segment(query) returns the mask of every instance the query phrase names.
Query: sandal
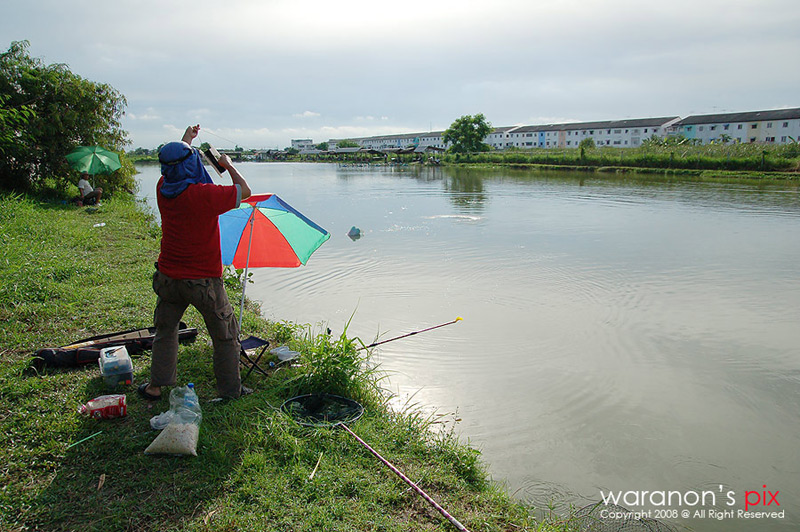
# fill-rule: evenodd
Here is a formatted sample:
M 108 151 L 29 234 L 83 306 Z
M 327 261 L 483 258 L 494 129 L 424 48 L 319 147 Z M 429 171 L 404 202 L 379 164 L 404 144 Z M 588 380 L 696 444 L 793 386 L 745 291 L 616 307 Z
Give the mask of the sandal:
M 137 391 L 142 398 L 148 401 L 158 401 L 161 399 L 161 395 L 154 395 L 150 393 L 146 390 L 150 383 L 146 382 L 137 387 Z

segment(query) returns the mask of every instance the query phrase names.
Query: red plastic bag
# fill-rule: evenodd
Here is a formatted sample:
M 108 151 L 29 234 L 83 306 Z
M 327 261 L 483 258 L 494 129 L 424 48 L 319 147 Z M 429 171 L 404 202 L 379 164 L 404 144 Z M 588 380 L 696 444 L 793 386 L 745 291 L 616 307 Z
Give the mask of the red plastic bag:
M 115 394 L 113 395 L 105 395 L 94 398 L 79 408 L 79 413 L 86 414 L 95 419 L 109 419 L 127 416 L 127 409 L 126 396 L 123 394 Z

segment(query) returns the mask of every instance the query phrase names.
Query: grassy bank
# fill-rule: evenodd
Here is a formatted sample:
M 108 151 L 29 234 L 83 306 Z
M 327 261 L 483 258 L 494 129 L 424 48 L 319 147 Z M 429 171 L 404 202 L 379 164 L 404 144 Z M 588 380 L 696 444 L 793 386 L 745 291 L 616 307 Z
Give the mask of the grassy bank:
M 800 146 L 793 144 L 768 146 L 755 144 L 731 144 L 643 146 L 636 148 L 620 148 L 602 147 L 586 149 L 572 148 L 552 148 L 518 149 L 466 154 L 446 154 L 441 158 L 447 163 L 460 164 L 467 163 L 509 165 L 531 165 L 557 167 L 575 167 L 591 169 L 625 168 L 659 170 L 672 172 L 691 171 L 740 172 L 753 174 L 776 173 L 797 176 L 800 166 Z
M 580 172 L 588 176 L 593 175 L 598 178 L 608 177 L 613 178 L 624 174 L 637 176 L 642 179 L 660 179 L 697 182 L 723 182 L 749 184 L 764 184 L 797 185 L 800 181 L 800 173 L 786 172 L 730 171 L 720 170 L 703 170 L 652 168 L 642 168 L 619 166 L 598 167 L 594 166 L 564 165 L 517 163 L 472 163 L 451 163 L 447 166 L 480 169 L 490 169 L 494 170 L 506 168 L 515 170 Z
M 155 436 L 148 420 L 168 407 L 166 399 L 154 406 L 139 399 L 133 386 L 127 387 L 128 417 L 100 422 L 78 415 L 78 406 L 106 391 L 96 366 L 64 370 L 31 371 L 27 360 L 36 349 L 64 345 L 84 337 L 151 325 L 155 300 L 150 283 L 160 232 L 150 217 L 131 201 L 108 199 L 98 208 L 82 208 L 0 193 L 0 238 L 4 252 L 0 264 L 0 458 L 3 480 L 0 495 L 0 530 L 266 530 L 270 531 L 365 530 L 452 530 L 452 526 L 341 429 L 304 429 L 276 408 L 285 400 L 302 392 L 325 391 L 352 396 L 364 405 L 367 413 L 350 427 L 473 531 L 559 529 L 558 524 L 539 524 L 531 517 L 531 509 L 516 503 L 488 479 L 478 453 L 460 442 L 448 431 L 430 431 L 431 420 L 412 411 L 398 414 L 386 407 L 387 398 L 357 339 L 322 333 L 323 328 L 263 321 L 254 305 L 247 306 L 244 329 L 303 353 L 297 367 L 278 366 L 269 377 L 252 375 L 248 383 L 256 393 L 233 402 L 212 402 L 215 396 L 209 340 L 200 316 L 190 308 L 184 320 L 201 331 L 195 344 L 180 347 L 178 382 L 195 381 L 204 411 L 197 457 L 152 457 L 142 453 Z M 149 356 L 134 359 L 134 382 L 143 383 L 149 376 Z M 239 297 L 234 283 L 230 284 L 231 299 Z
M 480 167 L 506 167 L 615 173 L 636 172 L 671 176 L 698 177 L 709 180 L 715 179 L 772 180 L 800 180 L 800 144 L 769 145 L 753 143 L 743 144 L 715 144 L 701 145 L 669 143 L 660 144 L 649 143 L 637 148 L 596 147 L 592 148 L 549 148 L 513 149 L 464 154 L 448 153 L 433 155 L 445 165 Z M 365 153 L 298 155 L 288 156 L 287 161 L 308 162 L 339 162 L 369 164 L 386 164 L 391 163 L 412 164 L 425 162 L 429 155 L 387 153 L 383 155 Z M 134 156 L 137 163 L 154 160 L 156 156 Z

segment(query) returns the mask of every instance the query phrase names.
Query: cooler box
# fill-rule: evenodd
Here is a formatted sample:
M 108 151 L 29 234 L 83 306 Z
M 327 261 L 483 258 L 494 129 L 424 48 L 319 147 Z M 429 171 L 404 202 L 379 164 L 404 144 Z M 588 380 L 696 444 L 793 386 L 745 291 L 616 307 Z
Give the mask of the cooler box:
M 125 346 L 112 347 L 101 349 L 98 362 L 100 367 L 101 373 L 108 387 L 115 387 L 121 384 L 131 384 L 133 376 L 133 367 L 131 359 Z

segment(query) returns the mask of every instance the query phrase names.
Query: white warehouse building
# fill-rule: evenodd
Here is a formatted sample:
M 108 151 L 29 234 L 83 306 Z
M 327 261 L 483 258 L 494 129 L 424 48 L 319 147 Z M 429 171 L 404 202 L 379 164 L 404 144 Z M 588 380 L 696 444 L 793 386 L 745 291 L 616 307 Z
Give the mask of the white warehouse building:
M 785 144 L 792 142 L 797 142 L 800 137 L 800 108 L 777 110 L 690 116 L 679 121 L 676 125 L 676 133 L 690 139 L 697 139 L 703 144 L 714 142 Z
M 651 137 L 664 138 L 674 135 L 682 135 L 690 139 L 697 139 L 704 144 L 715 142 L 752 142 L 772 144 L 786 144 L 800 140 L 800 108 L 778 110 L 690 116 L 681 120 L 679 116 L 541 125 L 497 127 L 485 137 L 484 142 L 496 150 L 545 148 L 577 148 L 582 140 L 591 138 L 597 147 L 635 148 Z M 442 140 L 443 130 L 435 132 L 377 136 L 348 139 L 363 148 L 379 150 L 432 147 L 444 150 L 450 146 Z M 329 149 L 334 150 L 341 139 L 329 139 Z

